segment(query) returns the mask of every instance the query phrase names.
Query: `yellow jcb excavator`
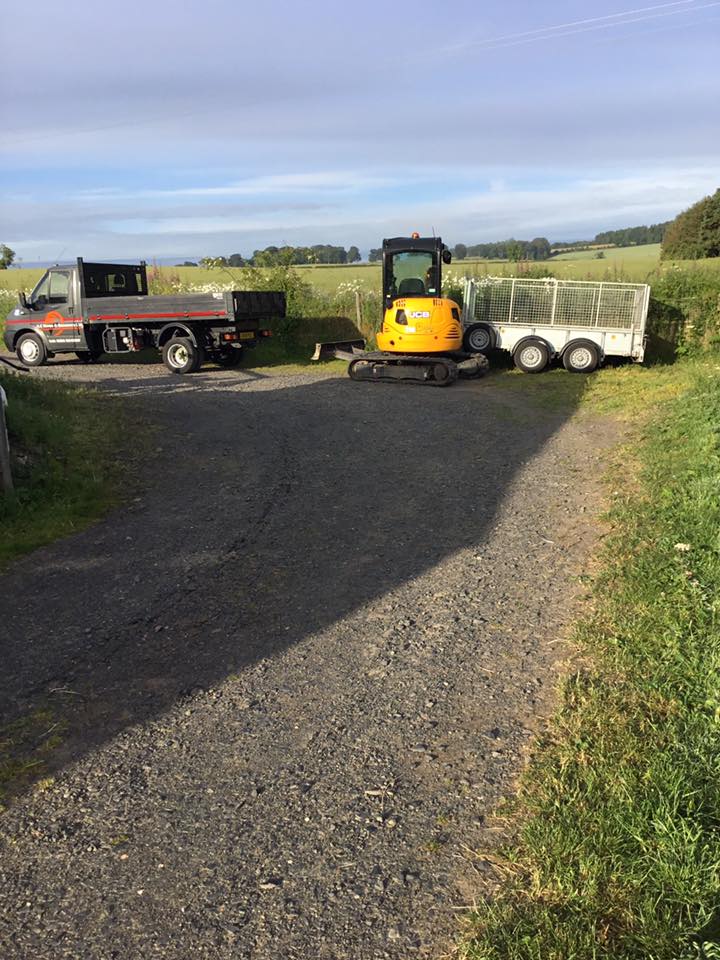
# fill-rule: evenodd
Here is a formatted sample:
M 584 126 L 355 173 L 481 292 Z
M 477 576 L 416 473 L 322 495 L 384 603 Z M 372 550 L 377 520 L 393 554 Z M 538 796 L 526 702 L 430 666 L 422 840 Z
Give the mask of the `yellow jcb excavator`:
M 439 237 L 425 238 L 414 232 L 411 237 L 384 239 L 382 249 L 382 281 L 384 312 L 382 326 L 376 337 L 379 351 L 364 351 L 365 340 L 317 344 L 313 360 L 335 357 L 349 360 L 348 373 L 356 381 L 406 381 L 446 387 L 460 376 L 475 377 L 483 375 L 488 370 L 488 361 L 484 355 L 463 353 L 463 335 L 460 307 L 453 301 L 442 296 L 442 265 L 451 263 L 451 254 Z

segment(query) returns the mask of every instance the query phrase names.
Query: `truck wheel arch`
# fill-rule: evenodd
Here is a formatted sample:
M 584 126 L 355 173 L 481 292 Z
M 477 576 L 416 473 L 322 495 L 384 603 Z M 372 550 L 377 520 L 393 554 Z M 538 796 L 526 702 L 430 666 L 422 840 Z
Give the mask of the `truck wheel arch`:
M 49 354 L 51 353 L 50 346 L 46 334 L 40 329 L 30 326 L 26 326 L 12 332 L 11 348 L 14 352 L 21 337 L 27 334 L 35 334 L 42 340 Z
M 175 321 L 173 321 L 160 329 L 157 335 L 157 346 L 161 348 L 173 337 L 187 337 L 196 346 L 200 345 L 197 337 L 193 329 L 190 325 Z

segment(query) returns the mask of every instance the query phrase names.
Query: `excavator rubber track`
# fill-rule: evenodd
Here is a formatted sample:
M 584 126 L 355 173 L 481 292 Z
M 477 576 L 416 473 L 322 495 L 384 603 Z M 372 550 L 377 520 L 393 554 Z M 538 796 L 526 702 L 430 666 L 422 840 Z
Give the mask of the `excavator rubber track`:
M 470 377 L 482 376 L 488 370 L 488 360 L 483 356 L 475 356 L 458 361 L 446 356 L 417 356 L 376 351 L 364 353 L 350 360 L 348 370 L 349 377 L 356 381 L 389 382 L 404 382 L 439 387 L 450 386 L 459 376 Z
M 444 357 L 432 357 L 394 354 L 376 351 L 367 353 L 350 361 L 348 371 L 350 378 L 356 381 L 389 382 L 407 382 L 435 386 L 448 386 L 458 378 L 457 364 L 451 359 Z

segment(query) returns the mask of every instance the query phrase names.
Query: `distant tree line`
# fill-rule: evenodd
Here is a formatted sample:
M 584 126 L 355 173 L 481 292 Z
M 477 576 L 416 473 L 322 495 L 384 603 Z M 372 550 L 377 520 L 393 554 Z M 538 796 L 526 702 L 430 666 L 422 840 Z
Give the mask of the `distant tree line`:
M 458 243 L 453 249 L 453 256 L 458 260 L 469 258 L 506 260 L 517 261 L 521 260 L 536 261 L 547 260 L 551 254 L 551 246 L 548 240 L 542 236 L 528 241 L 511 238 L 507 240 L 469 245 Z
M 511 239 L 497 242 L 468 245 L 461 243 L 456 244 L 452 249 L 453 257 L 457 260 L 463 260 L 467 258 L 510 260 L 531 260 L 536 261 L 549 259 L 551 252 L 551 246 L 547 238 L 536 238 L 529 241 Z M 374 262 L 382 260 L 382 248 L 372 248 L 369 253 L 368 262 Z
M 621 247 L 635 245 L 642 245 L 662 242 L 665 232 L 671 221 L 655 224 L 638 226 L 617 230 L 605 231 L 596 235 L 594 242 L 598 244 L 613 244 Z
M 702 199 L 680 214 L 668 227 L 664 237 L 661 253 L 662 259 L 695 259 L 716 257 L 720 256 L 720 188 L 715 193 Z
M 636 226 L 622 229 L 599 232 L 592 240 L 584 240 L 564 242 L 560 241 L 552 243 L 553 251 L 568 250 L 591 249 L 597 246 L 611 246 L 624 247 L 662 242 L 665 232 L 671 221 L 656 224 Z
M 357 246 L 350 246 L 347 250 L 343 247 L 326 244 L 318 244 L 311 246 L 291 246 L 287 245 L 279 247 L 272 245 L 261 250 L 257 248 L 251 257 L 245 258 L 239 252 L 226 257 L 205 257 L 200 260 L 200 265 L 208 265 L 236 267 L 251 266 L 268 267 L 278 265 L 333 264 L 349 264 L 358 262 L 362 259 Z

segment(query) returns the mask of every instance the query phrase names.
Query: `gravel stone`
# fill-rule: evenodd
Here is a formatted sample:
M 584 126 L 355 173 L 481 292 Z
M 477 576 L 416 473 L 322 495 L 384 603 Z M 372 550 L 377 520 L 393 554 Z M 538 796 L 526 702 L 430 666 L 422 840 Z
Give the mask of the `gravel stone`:
M 552 705 L 554 681 L 567 649 L 562 642 L 582 592 L 577 580 L 597 538 L 603 452 L 618 439 L 612 422 L 573 418 L 573 409 L 541 404 L 523 381 L 491 376 L 442 390 L 363 384 L 320 373 L 286 376 L 208 369 L 186 378 L 171 377 L 158 365 L 53 363 L 28 375 L 97 384 L 128 402 L 140 430 L 155 429 L 125 504 L 95 526 L 21 559 L 0 580 L 0 720 L 9 723 L 42 703 L 65 722 L 62 744 L 50 756 L 52 783 L 18 794 L 0 820 L 0 954 L 4 960 L 137 957 L 365 960 L 436 957 L 449 950 L 458 930 L 457 905 L 471 902 L 488 862 L 470 855 L 496 844 L 499 832 L 489 813 L 513 788 L 527 745 Z

